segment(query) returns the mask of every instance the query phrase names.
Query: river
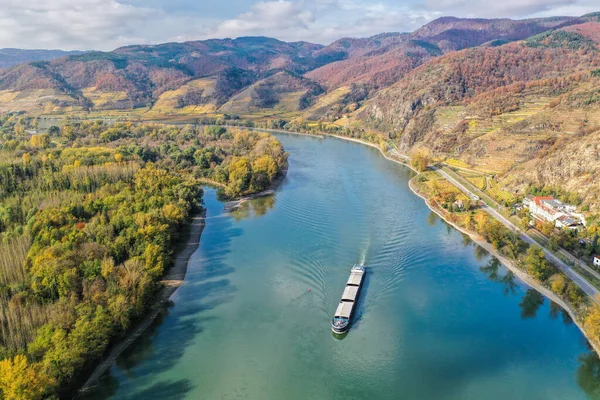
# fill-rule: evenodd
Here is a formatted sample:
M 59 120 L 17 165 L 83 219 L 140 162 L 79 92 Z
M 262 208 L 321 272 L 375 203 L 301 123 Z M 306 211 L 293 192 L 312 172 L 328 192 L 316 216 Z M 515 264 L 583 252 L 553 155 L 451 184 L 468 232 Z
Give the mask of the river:
M 502 265 L 463 235 L 445 224 L 407 187 L 413 171 L 384 159 L 376 149 L 336 139 L 281 134 L 277 136 L 290 153 L 290 171 L 274 197 L 254 200 L 230 215 L 224 215 L 214 190 L 206 189 L 207 221 L 199 248 L 190 261 L 187 278 L 153 326 L 119 358 L 94 390 L 83 397 L 90 399 L 542 399 L 585 399 L 600 394 L 599 360 L 589 349 L 583 336 L 562 310 L 514 278 Z M 353 264 L 360 261 L 369 267 L 353 328 L 342 341 L 332 336 L 329 323 Z

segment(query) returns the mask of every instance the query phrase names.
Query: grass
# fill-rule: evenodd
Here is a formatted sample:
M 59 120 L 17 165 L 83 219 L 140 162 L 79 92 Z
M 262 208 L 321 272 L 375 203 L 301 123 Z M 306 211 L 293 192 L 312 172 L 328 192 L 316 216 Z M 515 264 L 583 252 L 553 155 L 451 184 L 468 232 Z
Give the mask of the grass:
M 591 274 L 576 263 L 572 265 L 571 264 L 572 269 L 580 275 L 585 279 L 597 289 L 600 289 L 600 280 L 595 277 L 595 276 Z

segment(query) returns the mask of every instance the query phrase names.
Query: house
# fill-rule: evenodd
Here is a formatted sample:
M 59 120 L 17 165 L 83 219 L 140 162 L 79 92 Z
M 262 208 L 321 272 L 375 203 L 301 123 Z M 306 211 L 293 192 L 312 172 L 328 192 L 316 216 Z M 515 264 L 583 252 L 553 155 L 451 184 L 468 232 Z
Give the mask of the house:
M 523 199 L 523 206 L 529 208 L 535 197 L 536 196 L 530 195 L 529 195 Z
M 594 256 L 593 263 L 594 266 L 599 267 L 600 267 L 600 256 Z
M 553 222 L 561 215 L 558 215 L 558 210 L 555 210 L 552 206 L 555 199 L 550 196 L 537 196 L 532 198 L 529 207 L 530 211 L 533 215 L 539 219 L 547 221 Z
M 463 210 L 465 206 L 465 205 L 463 201 L 459 199 L 454 202 L 454 208 L 459 210 Z
M 528 206 L 531 213 L 534 217 L 539 220 L 552 222 L 557 228 L 576 229 L 580 226 L 585 224 L 585 219 L 583 215 L 575 213 L 576 206 L 566 204 L 550 196 L 529 196 L 522 201 L 524 205 Z
M 563 215 L 556 219 L 555 224 L 556 227 L 566 229 L 576 229 L 582 224 L 579 220 L 567 215 Z

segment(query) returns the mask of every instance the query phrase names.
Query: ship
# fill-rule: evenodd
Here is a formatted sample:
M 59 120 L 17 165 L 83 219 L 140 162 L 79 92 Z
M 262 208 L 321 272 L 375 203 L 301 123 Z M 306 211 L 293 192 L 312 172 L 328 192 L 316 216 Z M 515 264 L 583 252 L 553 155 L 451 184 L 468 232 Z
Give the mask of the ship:
M 331 323 L 331 329 L 336 334 L 345 334 L 350 328 L 351 319 L 356 306 L 361 287 L 363 283 L 366 270 L 364 265 L 360 264 L 356 264 L 351 269 L 351 273 Z

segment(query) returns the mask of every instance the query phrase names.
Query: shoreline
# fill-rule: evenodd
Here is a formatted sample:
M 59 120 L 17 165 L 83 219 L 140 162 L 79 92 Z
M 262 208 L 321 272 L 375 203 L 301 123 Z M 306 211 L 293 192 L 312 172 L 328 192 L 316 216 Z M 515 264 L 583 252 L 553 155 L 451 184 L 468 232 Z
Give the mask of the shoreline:
M 520 280 L 525 284 L 538 292 L 551 301 L 557 304 L 567 312 L 573 322 L 578 328 L 595 353 L 600 357 L 600 346 L 596 345 L 588 336 L 582 324 L 577 317 L 577 313 L 566 302 L 553 292 L 543 286 L 517 267 L 514 263 L 503 256 L 489 243 L 473 233 L 466 230 L 452 222 L 447 220 L 443 214 L 429 203 L 428 198 L 416 190 L 413 183 L 414 177 L 409 180 L 408 185 L 411 191 L 423 200 L 429 209 L 433 212 L 445 222 L 461 233 L 468 235 L 471 240 L 495 257 Z M 366 142 L 359 139 L 351 138 L 335 135 L 325 135 L 332 136 L 336 138 L 361 144 L 378 149 L 383 156 L 388 160 L 410 168 L 414 172 L 418 174 L 420 173 L 411 166 L 388 156 L 379 147 L 372 143 Z
M 137 340 L 156 318 L 164 305 L 182 284 L 186 276 L 189 260 L 198 247 L 205 226 L 206 208 L 191 218 L 189 236 L 184 247 L 179 252 L 173 265 L 161 281 L 164 286 L 160 291 L 156 301 L 149 309 L 147 314 L 133 330 L 111 348 L 109 352 L 94 369 L 82 387 L 72 397 L 77 398 L 80 394 L 93 388 L 99 379 L 115 362 L 118 356 L 130 345 Z M 490 244 L 477 235 L 462 228 L 452 222 L 447 220 L 443 214 L 428 202 L 428 198 L 413 187 L 413 176 L 408 183 L 410 190 L 424 201 L 428 208 L 444 221 L 458 231 L 468 236 L 473 242 L 487 251 L 496 258 L 510 271 L 526 285 L 537 291 L 551 301 L 557 304 L 566 311 L 596 354 L 600 356 L 600 347 L 590 340 L 585 331 L 574 310 L 563 300 L 554 293 L 540 284 L 523 271 L 517 268 L 515 264 L 503 256 Z M 385 159 L 406 167 L 418 174 L 420 173 L 409 164 L 389 156 L 377 145 L 354 138 L 328 134 L 322 136 L 306 133 L 278 130 L 268 130 L 268 132 L 309 136 L 316 137 L 331 137 L 364 145 L 377 149 Z M 267 190 L 246 196 L 231 202 L 235 203 L 230 210 L 235 209 L 245 202 L 261 197 L 272 195 L 285 179 L 289 168 L 286 168 Z
M 122 352 L 139 338 L 152 323 L 163 309 L 163 305 L 168 302 L 173 295 L 184 282 L 188 267 L 189 261 L 191 257 L 199 247 L 200 240 L 205 227 L 206 209 L 204 208 L 190 219 L 188 236 L 185 241 L 185 246 L 179 250 L 173 265 L 159 282 L 164 285 L 157 294 L 155 302 L 151 305 L 141 321 L 137 324 L 133 330 L 128 333 L 119 341 L 114 344 L 89 375 L 85 382 L 73 397 L 77 398 L 80 394 L 89 390 L 95 386 L 102 375 L 115 363 L 117 358 Z
M 93 370 L 79 390 L 75 393 L 74 398 L 93 388 L 104 373 L 113 366 L 120 354 L 139 338 L 157 317 L 163 308 L 162 307 L 174 294 L 183 283 L 186 277 L 189 261 L 199 246 L 202 234 L 205 228 L 206 208 L 202 208 L 202 210 L 193 216 L 190 222 L 187 240 L 180 242 L 186 244 L 178 251 L 173 265 L 160 281 L 163 286 L 160 290 L 155 301 L 149 308 L 146 314 L 132 331 L 110 348 L 108 353 Z M 267 190 L 246 196 L 233 202 L 237 203 L 231 210 L 250 200 L 274 194 L 287 175 L 288 167 L 271 184 Z
M 429 203 L 428 198 L 416 190 L 413 183 L 414 177 L 409 180 L 408 185 L 411 191 L 423 200 L 429 209 L 433 212 L 445 222 L 461 233 L 468 235 L 471 240 L 495 257 L 520 280 L 525 284 L 538 292 L 551 301 L 557 304 L 567 312 L 573 322 L 578 328 L 595 353 L 600 357 L 600 346 L 596 345 L 588 336 L 582 324 L 577 317 L 577 313 L 566 302 L 553 292 L 543 286 L 517 267 L 514 263 L 503 256 L 489 243 L 473 233 L 466 230 L 452 222 L 447 220 L 443 214 Z M 354 142 L 378 149 L 383 156 L 388 160 L 409 168 L 418 175 L 420 173 L 409 164 L 390 157 L 381 150 L 377 145 L 357 139 L 334 135 L 324 135 L 334 137 L 343 140 Z M 301 135 L 303 133 L 294 133 Z
M 557 304 L 567 312 L 573 322 L 578 328 L 586 339 L 589 344 L 599 357 L 600 355 L 600 347 L 595 344 L 588 336 L 581 323 L 577 318 L 577 314 L 572 307 L 552 291 L 546 288 L 536 281 L 526 273 L 520 269 L 510 260 L 503 256 L 489 243 L 476 234 L 465 229 L 446 219 L 445 215 L 439 210 L 430 204 L 429 199 L 414 187 L 413 178 L 409 182 L 409 187 L 412 192 L 423 200 L 429 209 L 444 221 L 458 231 L 468 236 L 473 242 L 487 251 L 496 258 L 510 271 L 520 280 L 525 284 L 538 292 L 551 301 Z
M 243 203 L 259 198 L 274 195 L 277 189 L 280 185 L 285 179 L 289 170 L 289 166 L 281 171 L 280 175 L 272 181 L 268 188 L 260 192 L 244 196 L 236 200 L 229 201 L 224 204 L 224 211 L 227 212 L 233 211 L 240 207 Z

